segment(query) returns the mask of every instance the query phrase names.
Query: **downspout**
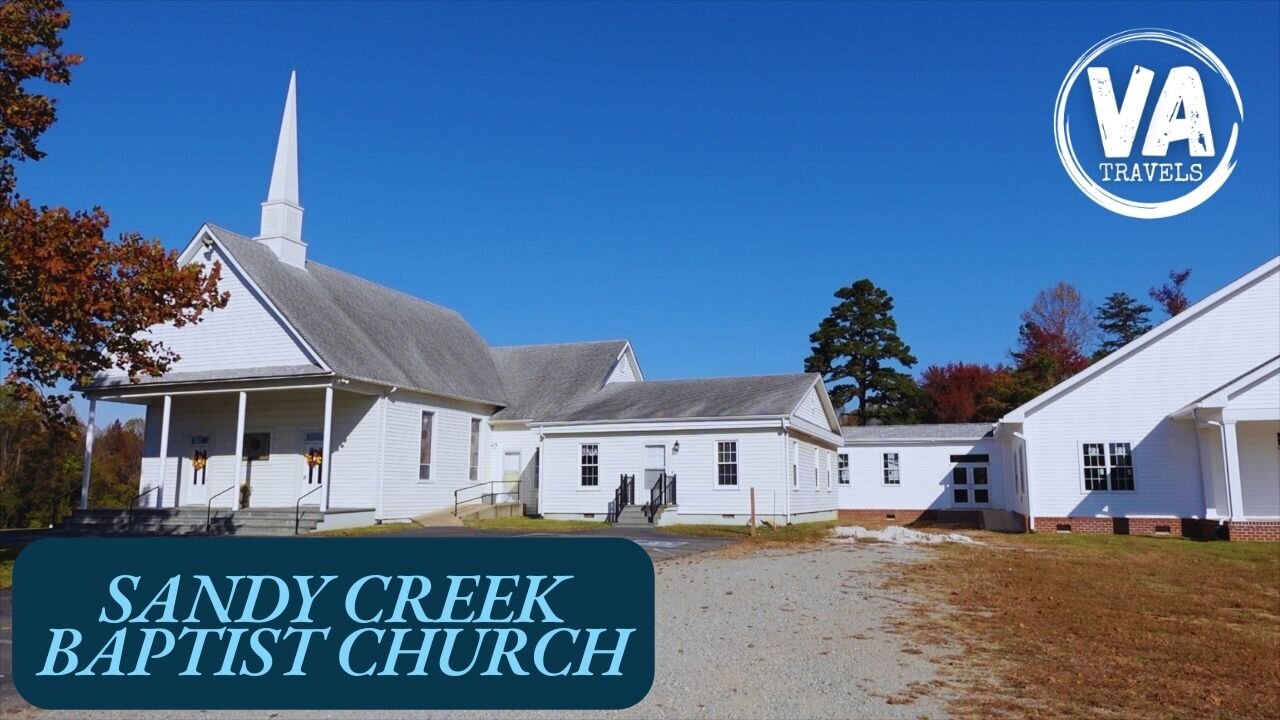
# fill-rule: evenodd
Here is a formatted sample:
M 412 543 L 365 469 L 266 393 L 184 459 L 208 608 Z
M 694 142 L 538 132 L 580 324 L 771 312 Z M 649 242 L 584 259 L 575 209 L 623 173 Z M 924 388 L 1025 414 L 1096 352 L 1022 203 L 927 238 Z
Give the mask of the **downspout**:
M 1206 424 L 1219 428 L 1221 457 L 1223 470 L 1224 490 L 1227 502 L 1228 511 L 1227 516 L 1232 519 L 1236 515 L 1231 491 L 1230 468 L 1228 460 L 1227 441 L 1225 433 L 1225 426 L 1221 421 L 1211 420 L 1207 420 Z M 1219 520 L 1219 526 L 1223 525 L 1224 521 L 1220 515 Z
M 1025 436 L 1020 432 L 1014 431 L 1011 435 L 1022 442 L 1022 467 L 1015 468 L 1015 474 L 1022 474 L 1027 504 L 1027 516 L 1028 532 L 1035 532 L 1035 517 L 1032 509 L 1031 486 L 1029 474 L 1029 463 L 1028 442 Z M 1019 462 L 1016 452 L 1014 458 L 1015 463 Z
M 543 494 L 543 487 L 542 478 L 546 460 L 544 449 L 544 432 L 543 427 L 538 426 L 538 437 L 537 464 L 535 470 L 535 481 L 537 492 L 537 513 L 539 517 L 544 517 Z
M 787 418 L 783 417 L 780 422 L 782 436 L 783 454 L 783 468 L 782 489 L 784 501 L 785 524 L 789 526 L 792 522 L 791 509 L 791 486 L 790 467 L 791 463 L 790 452 L 790 444 L 788 434 L 789 423 Z

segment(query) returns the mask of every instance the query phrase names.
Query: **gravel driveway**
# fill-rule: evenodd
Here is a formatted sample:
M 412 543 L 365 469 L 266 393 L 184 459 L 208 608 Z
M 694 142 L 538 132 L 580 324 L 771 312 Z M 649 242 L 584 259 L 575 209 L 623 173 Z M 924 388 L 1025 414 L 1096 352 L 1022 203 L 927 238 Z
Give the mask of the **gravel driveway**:
M 713 553 L 657 562 L 657 675 L 651 692 L 638 706 L 622 711 L 584 713 L 546 712 L 308 712 L 163 713 L 101 712 L 74 715 L 95 718 L 171 717 L 290 718 L 583 717 L 638 718 L 944 718 L 941 699 L 912 692 L 936 678 L 929 648 L 914 647 L 888 630 L 888 621 L 907 612 L 911 597 L 879 587 L 895 564 L 925 558 L 926 549 L 882 544 L 830 544 L 816 549 Z M 72 713 L 40 712 L 40 717 L 72 717 Z

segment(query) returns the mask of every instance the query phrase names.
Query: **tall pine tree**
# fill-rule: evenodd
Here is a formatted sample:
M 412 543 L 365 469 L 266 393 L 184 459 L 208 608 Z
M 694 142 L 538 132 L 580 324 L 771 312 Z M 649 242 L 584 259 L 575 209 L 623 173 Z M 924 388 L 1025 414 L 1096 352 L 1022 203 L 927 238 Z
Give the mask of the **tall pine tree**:
M 1106 356 L 1152 329 L 1148 315 L 1152 310 L 1151 306 L 1141 303 L 1125 292 L 1117 292 L 1108 296 L 1096 314 L 1096 321 L 1104 337 L 1094 355 L 1095 360 Z
M 811 354 L 805 361 L 805 371 L 823 374 L 835 407 L 842 408 L 856 400 L 852 415 L 857 425 L 866 425 L 872 419 L 888 422 L 907 422 L 912 421 L 919 391 L 911 376 L 895 367 L 910 368 L 917 361 L 906 344 L 898 337 L 896 321 L 892 317 L 893 301 L 890 295 L 866 278 L 836 292 L 835 297 L 840 301 L 810 336 Z

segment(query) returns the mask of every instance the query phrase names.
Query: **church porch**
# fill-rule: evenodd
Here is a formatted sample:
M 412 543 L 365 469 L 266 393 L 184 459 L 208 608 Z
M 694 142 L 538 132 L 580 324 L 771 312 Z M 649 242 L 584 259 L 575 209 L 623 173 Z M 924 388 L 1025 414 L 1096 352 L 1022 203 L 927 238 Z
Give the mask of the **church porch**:
M 355 391 L 326 377 L 275 385 L 261 383 L 237 386 L 168 387 L 132 386 L 90 395 L 90 424 L 98 400 L 135 403 L 147 406 L 142 469 L 135 508 L 201 510 L 222 514 L 244 510 L 289 512 L 301 506 L 327 514 L 354 510 L 371 511 L 377 506 L 379 440 L 377 395 Z M 86 444 L 82 497 L 87 497 L 93 440 L 89 437 Z

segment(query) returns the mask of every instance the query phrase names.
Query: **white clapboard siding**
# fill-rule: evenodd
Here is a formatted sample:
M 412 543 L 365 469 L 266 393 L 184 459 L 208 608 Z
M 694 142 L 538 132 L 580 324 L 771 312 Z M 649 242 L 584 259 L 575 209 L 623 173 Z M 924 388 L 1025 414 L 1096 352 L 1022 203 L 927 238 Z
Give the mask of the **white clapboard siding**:
M 222 274 L 218 289 L 230 292 L 227 307 L 205 313 L 199 323 L 178 328 L 168 324 L 154 326 L 148 330 L 149 339 L 161 342 L 181 358 L 170 367 L 169 373 L 196 372 L 315 364 L 283 323 L 249 287 L 246 282 L 218 252 L 201 255 L 217 254 L 217 258 L 203 259 L 202 263 L 208 266 L 216 259 L 222 260 Z M 120 375 L 122 371 L 114 370 L 109 375 Z
M 817 428 L 830 429 L 831 423 L 825 412 L 817 386 L 813 390 L 805 395 L 793 414 L 795 419 L 807 422 Z
M 504 457 L 507 452 L 520 453 L 520 483 L 519 490 L 520 500 L 526 504 L 525 511 L 530 514 L 537 514 L 538 510 L 538 490 L 539 480 L 535 477 L 539 460 L 536 458 L 540 445 L 538 432 L 522 425 L 501 425 L 493 428 L 490 435 L 492 447 L 490 457 L 488 479 L 501 482 L 504 478 Z
M 1027 437 L 1032 514 L 1050 517 L 1107 515 L 1203 517 L 1206 507 L 1196 429 L 1192 421 L 1169 419 L 1170 414 L 1274 357 L 1280 347 L 1280 323 L 1275 322 L 1280 300 L 1280 274 L 1274 269 L 1183 323 L 1026 414 L 1023 433 Z M 1085 492 L 1081 475 L 1081 443 L 1129 442 L 1132 446 L 1137 487 L 1134 492 Z
M 486 479 L 491 456 L 488 417 L 493 409 L 402 391 L 390 395 L 386 406 L 382 518 L 387 519 L 407 519 L 429 512 L 453 508 L 455 491 Z M 428 482 L 419 479 L 421 413 L 425 410 L 435 412 L 431 478 Z M 471 418 L 481 418 L 481 429 L 478 480 L 469 479 L 470 428 Z
M 849 484 L 841 486 L 839 505 L 841 509 L 910 510 L 972 508 L 972 505 L 954 505 L 951 492 L 952 472 L 956 464 L 951 459 L 952 455 L 985 454 L 989 456 L 988 479 L 990 502 L 982 507 L 1018 510 L 1015 498 L 1009 498 L 1006 477 L 1010 467 L 1004 460 L 1006 448 L 1001 442 L 989 440 L 948 443 L 894 443 L 890 441 L 875 445 L 857 444 L 840 450 L 849 456 Z M 884 481 L 884 453 L 897 453 L 899 461 L 899 485 L 887 485 Z
M 355 508 L 368 509 L 377 507 L 377 462 L 380 443 L 378 397 L 337 391 L 334 399 L 333 422 L 334 445 L 331 449 L 333 464 L 331 470 L 328 506 L 332 509 L 343 508 Z
M 248 393 L 245 433 L 270 432 L 271 438 L 270 459 L 245 463 L 245 476 L 252 489 L 250 507 L 291 507 L 307 491 L 303 433 L 323 431 L 324 390 L 316 389 Z M 160 498 L 161 506 L 190 505 L 193 497 L 187 487 L 191 479 L 192 436 L 208 436 L 207 498 L 231 486 L 234 480 L 238 396 L 234 393 L 202 395 L 173 395 L 168 456 Z M 336 391 L 334 405 L 330 508 L 375 507 L 377 437 L 376 397 Z M 161 472 L 158 463 L 163 401 L 156 399 L 147 408 L 140 492 L 156 484 Z M 215 507 L 226 507 L 231 499 L 225 493 L 214 500 Z M 305 498 L 304 504 L 321 504 L 318 493 Z M 155 505 L 149 494 L 146 505 Z
M 611 372 L 606 382 L 608 383 L 619 382 L 633 382 L 637 380 L 632 352 L 629 347 L 621 356 Z
M 1280 517 L 1280 447 L 1280 422 L 1258 422 L 1238 422 L 1237 430 L 1244 515 L 1255 518 L 1271 518 Z
M 1241 390 L 1230 397 L 1230 406 L 1233 410 L 1248 409 L 1273 409 L 1280 408 L 1280 372 L 1276 372 L 1258 380 L 1250 386 Z
M 798 462 L 797 485 L 792 486 L 790 476 L 790 460 L 788 460 L 786 483 L 790 494 L 789 502 L 791 515 L 800 516 L 815 513 L 831 513 L 838 507 L 838 498 L 835 451 L 818 445 L 801 436 L 792 436 L 788 442 L 789 452 L 794 452 Z M 831 485 L 828 489 L 825 476 L 828 454 L 831 462 Z M 815 487 L 815 468 L 817 478 Z
M 638 503 L 647 498 L 644 482 L 644 448 L 649 445 L 662 445 L 666 450 L 666 471 L 677 475 L 678 515 L 733 515 L 745 522 L 750 511 L 749 488 L 757 488 L 757 514 L 767 514 L 775 503 L 777 514 L 783 513 L 781 437 L 777 428 L 752 428 L 728 430 L 683 430 L 674 432 L 549 435 L 544 441 L 541 513 L 552 516 L 590 513 L 603 520 L 622 474 L 636 475 Z M 738 457 L 738 486 L 718 485 L 717 441 L 736 441 Z M 598 444 L 599 450 L 600 484 L 595 489 L 581 486 L 580 452 L 582 444 Z M 680 444 L 679 452 L 673 451 L 676 441 Z

